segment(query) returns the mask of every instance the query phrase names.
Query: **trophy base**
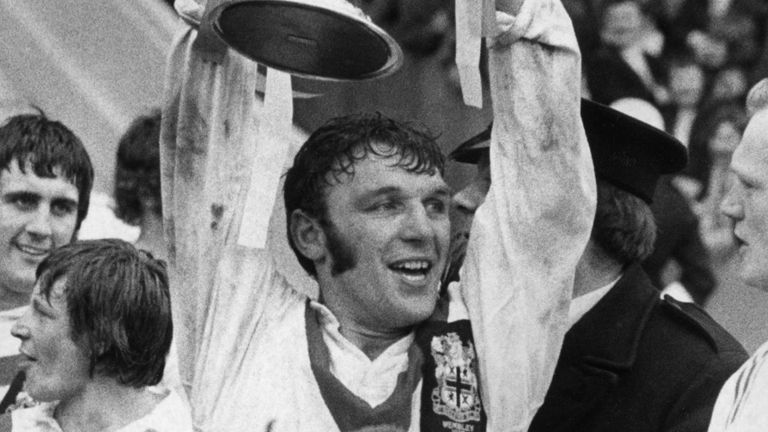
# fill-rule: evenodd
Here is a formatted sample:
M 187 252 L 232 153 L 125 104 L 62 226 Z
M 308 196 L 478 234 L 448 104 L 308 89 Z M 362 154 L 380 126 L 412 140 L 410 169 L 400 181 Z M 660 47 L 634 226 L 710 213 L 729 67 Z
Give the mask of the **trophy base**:
M 231 47 L 243 55 L 269 67 L 287 72 L 300 77 L 334 81 L 363 80 L 383 76 L 395 71 L 402 63 L 402 52 L 396 42 L 385 32 L 371 22 L 343 11 L 334 10 L 306 3 L 300 0 L 242 0 L 224 3 L 213 12 L 214 31 Z

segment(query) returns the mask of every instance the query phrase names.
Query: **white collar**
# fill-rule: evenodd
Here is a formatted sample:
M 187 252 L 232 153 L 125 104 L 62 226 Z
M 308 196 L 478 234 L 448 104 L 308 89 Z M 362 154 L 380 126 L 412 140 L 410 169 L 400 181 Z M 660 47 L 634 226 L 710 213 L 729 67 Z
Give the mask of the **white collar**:
M 374 360 L 369 359 L 361 350 L 339 332 L 339 321 L 327 307 L 315 301 L 310 301 L 310 306 L 318 312 L 324 343 L 328 349 L 330 360 L 330 371 L 345 387 L 373 407 L 380 405 L 391 395 L 395 388 L 399 374 L 408 368 L 408 351 L 413 343 L 415 336 L 413 331 L 391 345 Z
M 120 428 L 117 432 L 136 432 L 150 430 L 156 430 L 162 432 L 185 432 L 193 430 L 188 407 L 180 395 L 170 390 L 157 405 L 146 415 Z M 12 411 L 13 432 L 62 432 L 61 427 L 55 419 L 54 414 L 58 402 L 44 402 L 31 407 Z M 157 392 L 147 387 L 147 391 Z

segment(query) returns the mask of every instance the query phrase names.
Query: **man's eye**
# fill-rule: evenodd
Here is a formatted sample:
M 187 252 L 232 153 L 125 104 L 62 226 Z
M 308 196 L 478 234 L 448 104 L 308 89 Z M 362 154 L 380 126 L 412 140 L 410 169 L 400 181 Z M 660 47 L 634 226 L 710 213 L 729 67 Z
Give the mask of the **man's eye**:
M 53 318 L 52 314 L 48 311 L 44 309 L 42 305 L 36 301 L 33 301 L 31 309 L 32 309 L 33 313 L 33 315 L 44 318 L 49 319 L 53 319 Z
M 391 200 L 386 200 L 388 201 L 384 201 L 374 204 L 371 209 L 371 210 L 376 211 L 390 211 L 397 210 L 399 207 L 398 202 Z
M 60 217 L 69 215 L 75 212 L 76 208 L 74 204 L 68 203 L 62 203 L 54 202 L 51 207 L 51 212 L 56 216 Z
M 33 197 L 25 195 L 21 195 L 14 197 L 11 201 L 18 209 L 25 210 L 32 210 L 36 207 L 37 203 L 37 199 Z
M 427 210 L 433 213 L 437 213 L 439 214 L 446 213 L 448 208 L 448 204 L 446 201 L 439 199 L 431 199 L 433 200 L 428 200 L 426 204 Z
M 43 317 L 47 317 L 47 315 L 38 307 L 33 307 L 32 310 L 34 315 L 40 316 Z

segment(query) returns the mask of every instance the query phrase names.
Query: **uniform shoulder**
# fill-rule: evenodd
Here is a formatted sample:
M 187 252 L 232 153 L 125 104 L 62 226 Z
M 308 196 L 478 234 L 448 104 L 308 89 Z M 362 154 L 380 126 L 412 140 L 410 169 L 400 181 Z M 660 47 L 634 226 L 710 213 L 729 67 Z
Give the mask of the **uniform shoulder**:
M 709 315 L 706 311 L 696 304 L 678 301 L 666 294 L 661 301 L 660 309 L 664 315 L 697 336 L 702 340 L 717 354 L 734 353 L 739 357 L 748 358 L 747 353 L 741 344 L 726 330 Z

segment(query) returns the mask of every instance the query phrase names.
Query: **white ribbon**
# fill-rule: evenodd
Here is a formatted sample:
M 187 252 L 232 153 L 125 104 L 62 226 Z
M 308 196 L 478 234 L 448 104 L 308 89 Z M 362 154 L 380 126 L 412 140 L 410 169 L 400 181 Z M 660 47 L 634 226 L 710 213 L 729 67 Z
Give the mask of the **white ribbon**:
M 256 138 L 257 148 L 255 152 L 254 160 L 269 161 L 269 163 L 260 163 L 261 170 L 252 170 L 238 238 L 238 245 L 253 248 L 264 248 L 266 244 L 270 220 L 277 195 L 279 183 L 288 149 L 286 145 L 280 145 L 276 137 L 288 136 L 292 125 L 293 108 L 291 75 L 268 67 L 266 80 L 264 101 Z
M 482 107 L 482 83 L 479 66 L 483 28 L 484 5 L 477 7 L 479 0 L 455 0 L 456 40 L 456 63 L 463 95 L 464 103 L 471 106 Z
M 482 3 L 482 36 L 487 38 L 491 37 L 495 37 L 497 33 L 496 16 L 495 4 L 495 0 L 480 0 Z

